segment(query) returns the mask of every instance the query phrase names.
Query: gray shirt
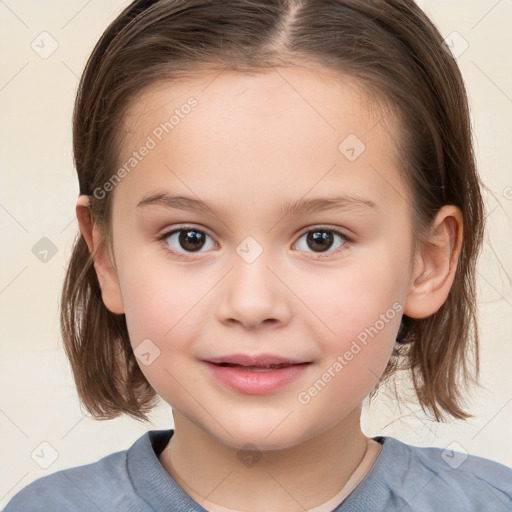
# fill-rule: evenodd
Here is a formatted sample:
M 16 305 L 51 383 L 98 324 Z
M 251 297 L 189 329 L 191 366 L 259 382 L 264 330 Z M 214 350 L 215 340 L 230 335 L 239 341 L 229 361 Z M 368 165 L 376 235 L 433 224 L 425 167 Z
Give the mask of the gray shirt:
M 384 511 L 419 512 L 459 511 L 490 512 L 512 511 L 512 469 L 487 459 L 439 448 L 425 448 L 408 445 L 392 437 L 383 436 L 374 438 L 383 445 L 382 451 L 368 474 L 344 501 L 332 512 L 380 512 Z M 8 504 L 3 512 L 165 512 L 192 512 L 205 510 L 179 487 L 162 466 L 157 457 L 170 440 L 174 430 L 153 430 L 145 433 L 129 449 L 111 454 L 93 463 L 56 472 L 38 479 L 19 491 Z

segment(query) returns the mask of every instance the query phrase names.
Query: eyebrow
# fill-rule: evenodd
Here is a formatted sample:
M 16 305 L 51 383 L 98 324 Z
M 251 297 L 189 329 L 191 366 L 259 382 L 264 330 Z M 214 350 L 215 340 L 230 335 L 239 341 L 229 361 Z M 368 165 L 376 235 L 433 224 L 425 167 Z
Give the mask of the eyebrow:
M 304 214 L 309 214 L 317 212 L 332 210 L 359 210 L 364 213 L 369 213 L 374 210 L 379 211 L 376 203 L 372 200 L 355 195 L 345 195 L 341 196 L 322 197 L 309 199 L 301 199 L 284 203 L 281 207 L 280 212 L 281 216 Z M 187 196 L 177 195 L 171 195 L 163 192 L 150 195 L 142 199 L 136 206 L 142 208 L 155 205 L 171 209 L 210 211 L 216 215 L 220 213 L 225 213 L 224 209 L 216 208 L 199 199 Z

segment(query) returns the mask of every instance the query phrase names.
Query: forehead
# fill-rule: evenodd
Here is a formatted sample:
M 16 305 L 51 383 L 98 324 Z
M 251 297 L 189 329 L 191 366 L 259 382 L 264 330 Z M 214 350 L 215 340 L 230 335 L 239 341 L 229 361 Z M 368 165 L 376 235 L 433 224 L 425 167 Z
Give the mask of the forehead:
M 270 182 L 276 192 L 292 191 L 291 196 L 302 195 L 321 180 L 327 189 L 332 181 L 343 177 L 348 187 L 365 183 L 379 195 L 375 172 L 367 166 L 372 163 L 389 174 L 396 166 L 395 123 L 385 104 L 371 100 L 356 79 L 320 68 L 285 67 L 253 74 L 230 72 L 202 71 L 184 80 L 156 84 L 133 101 L 124 119 L 125 133 L 119 167 L 133 159 L 133 154 L 145 146 L 151 147 L 144 157 L 139 159 L 114 192 L 130 196 L 132 205 L 144 191 L 165 185 L 182 188 L 201 183 L 202 191 L 213 190 L 220 180 L 224 182 L 226 195 L 243 193 L 268 194 Z M 397 181 L 396 171 L 389 179 Z M 328 173 L 334 165 L 337 173 Z M 362 158 L 352 159 L 360 153 Z
M 163 121 L 168 120 L 173 113 L 186 105 L 190 98 L 196 99 L 200 108 L 194 110 L 202 113 L 201 120 L 211 129 L 220 123 L 207 122 L 233 118 L 233 109 L 244 109 L 259 122 L 262 117 L 266 120 L 277 117 L 289 108 L 297 110 L 297 117 L 307 120 L 313 117 L 315 123 L 323 121 L 324 127 L 334 131 L 345 128 L 343 122 L 349 117 L 353 123 L 358 123 L 362 131 L 378 121 L 391 122 L 391 116 L 385 116 L 389 109 L 383 97 L 373 93 L 371 99 L 366 87 L 354 77 L 321 67 L 311 67 L 293 66 L 248 73 L 204 69 L 188 74 L 183 78 L 168 82 L 159 82 L 145 89 L 132 101 L 124 116 L 125 146 L 132 146 L 141 134 L 141 130 L 152 132 L 157 115 Z M 209 119 L 208 113 L 221 114 L 221 118 Z

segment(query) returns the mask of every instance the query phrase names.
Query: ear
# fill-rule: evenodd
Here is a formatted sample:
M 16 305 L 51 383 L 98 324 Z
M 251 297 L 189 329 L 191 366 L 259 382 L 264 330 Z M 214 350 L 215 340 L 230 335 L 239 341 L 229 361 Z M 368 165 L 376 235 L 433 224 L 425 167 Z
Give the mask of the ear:
M 118 278 L 111 259 L 105 239 L 101 235 L 92 219 L 89 201 L 89 196 L 84 195 L 80 195 L 77 202 L 76 209 L 76 213 L 81 232 L 94 259 L 94 266 L 100 286 L 102 294 L 102 299 L 107 309 L 113 313 L 120 314 L 124 314 L 124 305 L 122 299 Z
M 463 218 L 460 209 L 453 205 L 446 205 L 440 209 L 428 234 L 428 241 L 418 248 L 415 258 L 409 291 L 404 306 L 404 314 L 412 318 L 425 318 L 435 313 L 442 305 L 446 301 L 454 279 L 463 240 Z

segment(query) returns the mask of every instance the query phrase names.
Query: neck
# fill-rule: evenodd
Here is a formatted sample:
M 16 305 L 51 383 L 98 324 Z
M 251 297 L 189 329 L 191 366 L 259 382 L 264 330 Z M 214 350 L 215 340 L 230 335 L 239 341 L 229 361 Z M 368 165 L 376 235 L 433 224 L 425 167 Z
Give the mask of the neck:
M 340 423 L 299 445 L 285 449 L 251 453 L 241 451 L 225 445 L 174 410 L 175 430 L 170 442 L 159 456 L 162 465 L 183 490 L 207 510 L 210 502 L 230 509 L 254 512 L 264 509 L 269 512 L 288 512 L 313 508 L 330 499 L 340 491 L 360 464 L 367 451 L 368 441 L 360 429 L 360 406 Z

